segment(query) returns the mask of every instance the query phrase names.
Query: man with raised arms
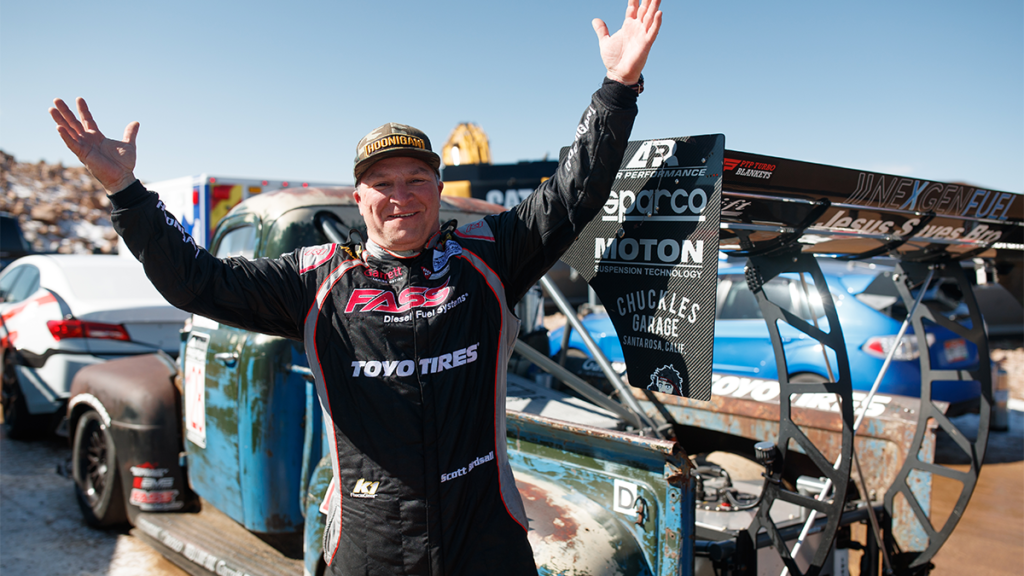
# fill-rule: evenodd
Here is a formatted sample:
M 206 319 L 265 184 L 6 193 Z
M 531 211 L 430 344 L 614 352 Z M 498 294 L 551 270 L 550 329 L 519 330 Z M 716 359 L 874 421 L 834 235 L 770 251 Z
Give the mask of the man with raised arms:
M 612 36 L 599 18 L 593 21 L 607 75 L 576 128 L 569 155 L 550 179 L 516 209 L 462 226 L 439 222 L 440 193 L 439 159 L 425 134 L 409 126 L 389 122 L 371 132 L 356 146 L 354 195 L 367 229 L 367 242 L 304 248 L 275 260 L 217 259 L 195 246 L 153 192 L 147 191 L 133 174 L 139 123 L 128 124 L 122 142 L 104 138 L 83 99 L 77 101 L 78 117 L 59 99 L 50 111 L 62 139 L 110 193 L 114 226 L 162 294 L 175 306 L 229 325 L 303 341 L 324 414 L 334 475 L 326 500 L 324 555 L 333 574 L 536 574 L 527 532 L 527 518 L 507 457 L 505 439 L 505 369 L 519 329 L 513 305 L 553 265 L 605 203 L 625 151 L 643 84 L 641 72 L 661 24 L 660 0 L 629 0 L 622 28 Z

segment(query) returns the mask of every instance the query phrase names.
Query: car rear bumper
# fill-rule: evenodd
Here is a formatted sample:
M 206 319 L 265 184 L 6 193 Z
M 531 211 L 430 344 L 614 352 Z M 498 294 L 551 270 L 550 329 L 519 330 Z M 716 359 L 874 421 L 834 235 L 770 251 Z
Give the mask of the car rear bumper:
M 90 353 L 56 351 L 32 358 L 23 358 L 14 368 L 30 414 L 51 414 L 60 410 L 66 405 L 70 393 L 72 380 L 79 370 L 87 366 L 103 363 L 117 357 L 133 356 L 138 354 L 107 355 L 99 356 Z

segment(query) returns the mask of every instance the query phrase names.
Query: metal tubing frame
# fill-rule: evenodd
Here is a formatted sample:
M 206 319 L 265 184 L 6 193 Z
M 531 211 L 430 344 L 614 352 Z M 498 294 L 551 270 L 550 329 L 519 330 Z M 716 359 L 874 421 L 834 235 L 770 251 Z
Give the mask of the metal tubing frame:
M 623 402 L 640 420 L 643 424 L 642 428 L 646 427 L 651 429 L 652 434 L 658 434 L 658 427 L 644 411 L 632 394 L 630 387 L 626 385 L 612 367 L 604 354 L 577 317 L 575 311 L 558 288 L 546 274 L 539 280 L 543 289 L 566 317 L 568 324 L 579 333 L 589 351 L 602 370 L 605 376 L 615 388 Z
M 595 404 L 614 413 L 624 420 L 639 428 L 643 428 L 643 422 L 632 412 L 628 410 L 618 403 L 605 396 L 593 386 L 521 340 L 517 339 L 515 346 L 515 351 L 544 371 L 557 378 Z

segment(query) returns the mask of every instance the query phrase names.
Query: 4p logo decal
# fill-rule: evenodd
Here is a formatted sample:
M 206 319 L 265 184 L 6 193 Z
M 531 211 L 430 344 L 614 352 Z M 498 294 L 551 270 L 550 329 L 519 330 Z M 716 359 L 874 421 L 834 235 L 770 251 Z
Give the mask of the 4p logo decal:
M 677 144 L 675 140 L 652 140 L 643 142 L 633 157 L 626 166 L 626 169 L 655 169 L 664 166 L 678 166 L 679 164 L 675 156 Z

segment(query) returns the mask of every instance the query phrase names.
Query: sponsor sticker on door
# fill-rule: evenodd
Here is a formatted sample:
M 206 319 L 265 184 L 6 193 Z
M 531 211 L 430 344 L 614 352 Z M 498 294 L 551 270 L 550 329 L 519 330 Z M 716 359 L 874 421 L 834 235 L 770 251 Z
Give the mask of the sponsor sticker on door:
M 636 484 L 615 478 L 613 488 L 613 507 L 614 511 L 632 517 L 636 515 L 635 503 L 639 493 L 639 486 Z
M 209 342 L 209 336 L 201 333 L 192 333 L 186 347 L 183 379 L 184 387 L 184 401 L 186 432 L 186 438 L 191 442 L 202 448 L 206 448 L 205 394 L 206 366 L 206 358 Z

